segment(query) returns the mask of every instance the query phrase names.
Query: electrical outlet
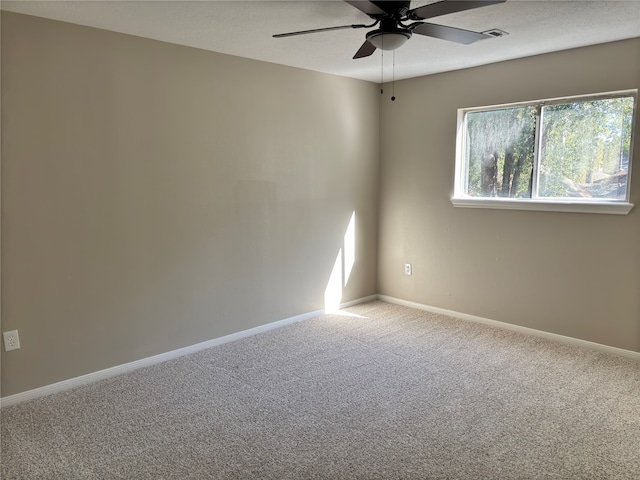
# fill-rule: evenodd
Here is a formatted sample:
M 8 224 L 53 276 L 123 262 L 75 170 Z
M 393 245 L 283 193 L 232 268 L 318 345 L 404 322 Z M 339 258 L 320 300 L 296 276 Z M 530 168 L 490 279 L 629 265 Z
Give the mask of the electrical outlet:
M 410 263 L 406 263 L 404 267 L 404 269 L 405 275 L 410 276 L 412 275 L 412 266 Z
M 6 352 L 20 348 L 19 336 L 17 330 L 3 332 L 4 344 L 5 350 Z

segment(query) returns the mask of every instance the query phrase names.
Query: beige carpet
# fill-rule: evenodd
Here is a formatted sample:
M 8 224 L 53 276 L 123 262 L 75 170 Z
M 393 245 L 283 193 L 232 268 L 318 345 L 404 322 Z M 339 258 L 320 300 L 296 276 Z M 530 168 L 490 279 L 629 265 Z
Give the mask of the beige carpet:
M 640 364 L 634 361 L 394 305 L 374 302 L 347 309 L 352 316 L 325 315 L 67 392 L 2 409 L 2 479 L 10 479 L 593 479 L 640 479 Z

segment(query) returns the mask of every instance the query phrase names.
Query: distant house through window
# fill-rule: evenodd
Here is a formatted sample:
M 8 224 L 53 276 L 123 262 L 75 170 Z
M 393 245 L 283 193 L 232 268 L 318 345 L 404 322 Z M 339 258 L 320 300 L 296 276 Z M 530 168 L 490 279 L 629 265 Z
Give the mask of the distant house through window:
M 458 139 L 456 162 L 456 181 L 453 202 L 456 206 L 502 208 L 523 208 L 578 211 L 589 211 L 609 213 L 628 213 L 632 206 L 629 202 L 632 138 L 637 91 L 611 93 L 487 107 L 462 109 L 458 111 Z

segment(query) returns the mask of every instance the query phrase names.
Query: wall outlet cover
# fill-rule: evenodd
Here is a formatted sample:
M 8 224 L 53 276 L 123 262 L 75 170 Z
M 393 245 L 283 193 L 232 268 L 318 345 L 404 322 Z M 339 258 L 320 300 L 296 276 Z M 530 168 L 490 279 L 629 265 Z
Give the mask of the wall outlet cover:
M 12 331 L 3 332 L 4 347 L 6 352 L 20 348 L 19 337 L 17 329 Z

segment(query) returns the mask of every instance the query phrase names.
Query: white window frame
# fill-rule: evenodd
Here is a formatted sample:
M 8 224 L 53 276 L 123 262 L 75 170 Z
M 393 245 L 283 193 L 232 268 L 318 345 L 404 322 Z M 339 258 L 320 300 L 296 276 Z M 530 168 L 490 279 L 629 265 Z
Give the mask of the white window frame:
M 460 108 L 457 112 L 457 132 L 455 174 L 454 194 L 450 201 L 456 207 L 546 211 L 561 212 L 614 214 L 627 215 L 634 205 L 630 201 L 632 158 L 638 96 L 638 90 L 624 90 L 597 94 L 572 96 L 532 101 L 478 107 Z M 634 108 L 632 116 L 631 137 L 626 197 L 624 200 L 562 199 L 536 198 L 538 184 L 539 180 L 537 172 L 539 161 L 538 155 L 540 138 L 536 138 L 534 165 L 534 176 L 532 198 L 528 199 L 493 197 L 489 198 L 473 197 L 465 194 L 466 169 L 465 165 L 466 123 L 466 114 L 472 112 L 478 112 L 525 106 L 541 106 L 564 103 L 569 103 L 576 100 L 585 101 L 634 96 Z M 539 126 L 540 117 L 538 115 L 536 132 L 539 132 Z

